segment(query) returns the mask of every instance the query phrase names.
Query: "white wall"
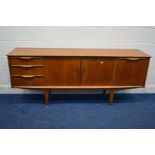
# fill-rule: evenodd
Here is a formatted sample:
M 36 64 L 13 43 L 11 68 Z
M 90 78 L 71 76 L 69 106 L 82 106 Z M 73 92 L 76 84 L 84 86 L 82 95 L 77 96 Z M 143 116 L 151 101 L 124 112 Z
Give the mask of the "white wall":
M 87 27 L 89 26 L 83 27 L 54 27 L 0 27 L 0 93 L 33 93 L 29 90 L 17 89 L 11 89 L 10 86 L 7 61 L 6 54 L 14 48 L 17 47 L 60 47 L 91 48 L 136 48 L 142 50 L 152 56 L 151 62 L 149 68 L 148 76 L 145 89 L 138 89 L 128 90 L 124 92 L 136 92 L 155 93 L 155 69 L 154 71 L 155 65 L 155 27 L 96 27 Z M 34 94 L 38 91 L 33 91 Z

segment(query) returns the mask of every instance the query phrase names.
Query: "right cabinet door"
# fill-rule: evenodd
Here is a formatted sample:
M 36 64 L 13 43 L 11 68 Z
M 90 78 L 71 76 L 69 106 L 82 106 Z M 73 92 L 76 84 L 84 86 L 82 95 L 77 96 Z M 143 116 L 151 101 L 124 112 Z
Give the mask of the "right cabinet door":
M 149 63 L 149 59 L 137 58 L 126 58 L 122 59 L 118 59 L 116 64 L 115 77 L 115 85 L 128 86 L 144 86 L 145 84 L 145 83 L 147 72 L 148 67 Z

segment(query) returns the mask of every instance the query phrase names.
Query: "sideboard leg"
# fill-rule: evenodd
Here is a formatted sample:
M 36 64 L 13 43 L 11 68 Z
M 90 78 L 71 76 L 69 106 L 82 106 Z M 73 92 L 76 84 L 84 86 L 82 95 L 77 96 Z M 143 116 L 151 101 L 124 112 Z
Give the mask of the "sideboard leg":
M 48 106 L 49 96 L 50 90 L 46 89 L 45 91 L 44 89 L 45 101 L 45 105 Z
M 114 96 L 115 89 L 114 91 L 114 89 L 110 89 L 109 104 L 112 105 L 113 100 Z

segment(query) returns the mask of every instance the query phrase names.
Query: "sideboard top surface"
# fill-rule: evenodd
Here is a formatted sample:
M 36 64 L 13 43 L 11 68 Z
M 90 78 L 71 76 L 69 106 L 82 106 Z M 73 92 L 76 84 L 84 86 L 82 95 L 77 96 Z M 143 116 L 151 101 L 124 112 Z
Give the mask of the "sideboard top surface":
M 9 56 L 64 56 L 62 57 L 69 56 L 78 56 L 85 57 L 83 56 L 94 57 L 129 57 L 150 57 L 149 55 L 137 49 L 96 49 L 78 48 L 15 48 L 15 49 L 11 51 L 8 55 Z

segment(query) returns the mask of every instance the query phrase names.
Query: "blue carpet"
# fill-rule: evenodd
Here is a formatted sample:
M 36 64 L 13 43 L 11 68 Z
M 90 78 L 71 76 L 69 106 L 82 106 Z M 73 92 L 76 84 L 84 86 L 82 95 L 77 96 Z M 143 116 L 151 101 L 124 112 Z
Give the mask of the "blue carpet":
M 48 107 L 43 106 L 44 104 L 44 97 L 42 94 L 38 94 L 12 95 L 4 94 L 0 96 L 0 128 L 11 129 L 9 128 L 18 129 L 28 129 L 26 128 L 35 129 L 39 128 L 60 129 L 128 129 L 132 128 L 139 129 L 147 129 L 155 128 L 155 94 L 116 94 L 115 96 L 113 105 L 111 106 L 108 105 L 108 96 L 100 94 L 55 94 L 50 96 L 49 105 Z

